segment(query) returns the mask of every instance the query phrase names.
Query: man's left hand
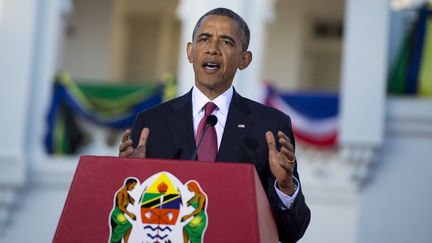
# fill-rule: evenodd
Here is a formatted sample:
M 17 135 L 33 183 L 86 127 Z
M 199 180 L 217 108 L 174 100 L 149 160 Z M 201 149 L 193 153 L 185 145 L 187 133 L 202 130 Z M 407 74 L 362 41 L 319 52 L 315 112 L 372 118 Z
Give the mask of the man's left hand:
M 276 141 L 274 136 L 272 132 L 268 131 L 265 134 L 268 145 L 269 153 L 269 162 L 271 171 L 273 175 L 276 179 L 279 189 L 286 194 L 290 196 L 294 194 L 295 190 L 295 183 L 293 179 L 293 174 L 294 170 L 295 162 L 294 148 L 288 136 L 279 130 L 277 134 L 278 141 L 280 145 L 280 150 L 277 149 L 276 145 Z

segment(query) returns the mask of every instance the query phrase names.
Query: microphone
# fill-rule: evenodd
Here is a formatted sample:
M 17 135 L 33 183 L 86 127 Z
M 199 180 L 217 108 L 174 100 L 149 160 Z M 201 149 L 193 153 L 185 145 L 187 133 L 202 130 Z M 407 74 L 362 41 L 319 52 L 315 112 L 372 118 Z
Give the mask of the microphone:
M 200 137 L 198 144 L 192 155 L 190 160 L 196 160 L 197 153 L 200 146 L 205 135 L 207 131 L 210 127 L 214 127 L 217 123 L 218 120 L 216 116 L 215 115 L 211 115 L 207 117 L 206 121 L 206 125 L 203 132 Z

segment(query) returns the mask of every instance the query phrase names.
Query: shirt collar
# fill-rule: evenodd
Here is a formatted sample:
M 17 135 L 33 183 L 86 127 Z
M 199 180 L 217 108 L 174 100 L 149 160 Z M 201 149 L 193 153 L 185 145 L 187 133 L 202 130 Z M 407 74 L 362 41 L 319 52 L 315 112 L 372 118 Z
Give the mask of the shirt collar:
M 192 90 L 192 102 L 193 114 L 194 116 L 203 111 L 202 110 L 202 109 L 207 102 L 213 102 L 217 107 L 217 112 L 226 117 L 228 113 L 229 106 L 232 99 L 233 93 L 233 86 L 232 86 L 213 100 L 208 99 L 195 85 Z

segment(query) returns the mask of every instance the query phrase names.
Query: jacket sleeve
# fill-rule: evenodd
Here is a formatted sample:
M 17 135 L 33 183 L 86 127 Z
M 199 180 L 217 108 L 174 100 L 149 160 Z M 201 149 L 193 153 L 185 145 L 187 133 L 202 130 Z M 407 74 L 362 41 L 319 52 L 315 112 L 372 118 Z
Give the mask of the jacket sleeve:
M 297 242 L 304 234 L 309 224 L 311 215 L 309 208 L 306 204 L 301 185 L 299 192 L 289 210 L 283 210 L 283 205 L 275 191 L 274 186 L 274 179 L 269 181 L 268 186 L 269 193 L 270 203 L 272 208 L 278 230 L 279 238 L 280 242 L 286 243 Z M 295 173 L 296 178 L 300 181 L 297 171 Z
M 297 178 L 299 183 L 299 192 L 290 208 L 284 211 L 284 207 L 275 190 L 274 186 L 275 178 L 270 174 L 267 181 L 267 191 L 270 202 L 277 225 L 280 242 L 286 243 L 297 242 L 304 234 L 309 224 L 311 216 L 310 210 L 306 204 L 304 195 L 303 194 L 299 175 L 297 169 L 297 161 L 296 159 L 293 177 L 294 176 Z M 282 131 L 291 139 L 293 146 L 295 146 L 294 138 L 289 117 L 285 117 L 281 123 L 278 129 Z

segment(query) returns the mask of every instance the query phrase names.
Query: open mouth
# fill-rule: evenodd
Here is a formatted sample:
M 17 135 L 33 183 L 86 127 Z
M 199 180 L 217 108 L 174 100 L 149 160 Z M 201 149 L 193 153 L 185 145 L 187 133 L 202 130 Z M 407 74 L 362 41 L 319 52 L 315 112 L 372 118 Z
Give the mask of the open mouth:
M 216 63 L 208 62 L 206 62 L 202 64 L 202 67 L 209 70 L 216 70 L 220 68 L 220 64 Z

